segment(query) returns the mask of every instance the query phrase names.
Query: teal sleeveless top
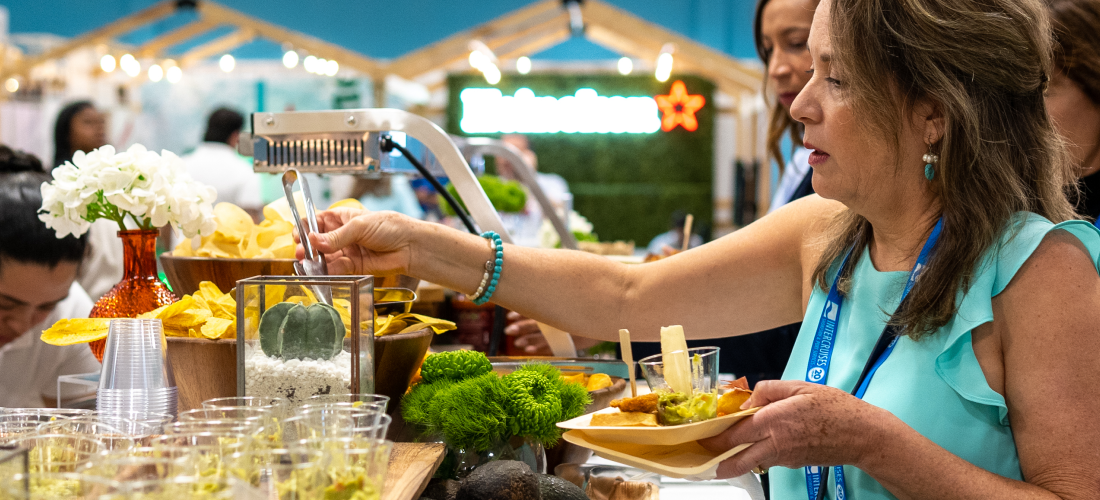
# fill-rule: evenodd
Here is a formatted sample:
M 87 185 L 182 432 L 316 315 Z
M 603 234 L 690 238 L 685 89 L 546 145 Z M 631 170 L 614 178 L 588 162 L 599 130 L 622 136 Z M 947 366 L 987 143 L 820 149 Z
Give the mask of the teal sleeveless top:
M 957 294 L 958 311 L 953 319 L 934 334 L 917 341 L 903 336 L 868 386 L 864 401 L 885 409 L 940 446 L 975 465 L 1005 477 L 1021 480 L 1022 476 L 1004 398 L 989 387 L 971 346 L 971 330 L 993 320 L 991 299 L 1001 292 L 1050 231 L 1061 228 L 1081 239 L 1096 266 L 1100 263 L 1100 231 L 1086 221 L 1074 220 L 1055 225 L 1043 217 L 1029 213 L 1015 214 L 999 242 L 988 251 L 968 292 Z M 851 392 L 888 319 L 899 304 L 909 272 L 878 272 L 865 249 L 854 270 L 852 285 L 841 311 L 827 385 Z M 807 312 L 782 379 L 805 381 L 808 359 L 827 292 L 815 287 L 808 303 Z M 808 499 L 804 469 L 770 468 L 771 499 Z M 852 500 L 887 499 L 897 498 L 868 475 L 853 466 L 844 466 L 848 498 Z M 835 498 L 835 477 L 830 473 L 828 498 Z M 830 269 L 830 282 L 838 271 L 839 263 Z

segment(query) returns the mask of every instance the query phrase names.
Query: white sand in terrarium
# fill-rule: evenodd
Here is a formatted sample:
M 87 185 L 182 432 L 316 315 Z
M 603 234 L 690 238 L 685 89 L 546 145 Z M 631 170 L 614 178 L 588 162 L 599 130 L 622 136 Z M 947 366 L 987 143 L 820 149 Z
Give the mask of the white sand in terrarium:
M 298 359 L 285 360 L 267 356 L 258 348 L 246 347 L 245 368 L 247 396 L 283 397 L 293 404 L 303 403 L 311 396 L 321 394 L 350 394 L 351 356 L 349 352 L 342 351 L 330 360 Z

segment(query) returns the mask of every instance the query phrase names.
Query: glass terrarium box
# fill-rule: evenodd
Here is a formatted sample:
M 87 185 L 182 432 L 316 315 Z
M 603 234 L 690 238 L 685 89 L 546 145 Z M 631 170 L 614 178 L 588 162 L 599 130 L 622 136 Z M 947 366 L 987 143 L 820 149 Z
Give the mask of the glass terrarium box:
M 301 403 L 315 395 L 370 393 L 374 391 L 373 276 L 260 276 L 239 281 L 236 288 L 237 318 L 238 396 L 284 397 L 293 404 Z

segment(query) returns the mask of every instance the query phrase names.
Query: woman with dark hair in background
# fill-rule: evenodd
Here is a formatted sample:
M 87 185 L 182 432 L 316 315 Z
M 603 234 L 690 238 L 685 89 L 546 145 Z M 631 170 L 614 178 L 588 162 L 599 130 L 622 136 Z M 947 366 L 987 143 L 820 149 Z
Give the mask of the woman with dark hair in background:
M 98 111 L 90 101 L 79 101 L 67 105 L 59 113 L 54 130 L 54 141 L 55 147 L 53 169 L 70 160 L 76 151 L 90 152 L 95 149 L 107 144 L 106 133 L 106 120 L 102 113 Z
M 802 145 L 803 126 L 791 117 L 790 108 L 795 98 L 808 81 L 811 60 L 807 45 L 810 27 L 818 0 L 760 0 L 757 6 L 754 22 L 754 39 L 757 52 L 767 70 L 766 86 L 774 92 L 776 99 L 767 133 L 767 150 L 770 157 L 780 166 L 782 174 L 771 202 L 769 213 L 791 201 L 814 193 L 811 181 L 812 173 L 808 161 L 810 152 Z M 794 148 L 790 162 L 785 164 L 781 143 L 785 135 L 789 136 Z
M 1095 222 L 1100 215 L 1100 0 L 1045 0 L 1052 17 L 1056 45 L 1054 52 L 1057 71 L 1052 76 L 1046 99 L 1048 110 L 1058 131 L 1068 143 L 1069 149 L 1078 170 L 1080 193 L 1076 200 L 1077 213 Z
M 88 251 L 79 269 L 78 281 L 93 301 L 97 299 L 111 289 L 122 278 L 123 272 L 122 245 L 117 235 L 118 227 L 114 222 L 104 219 L 93 223 L 88 235 Z M 78 101 L 67 105 L 59 112 L 54 131 L 55 155 L 53 169 L 71 160 L 77 150 L 87 153 L 107 144 L 105 116 L 88 101 Z
M 790 202 L 814 193 L 811 181 L 813 173 L 808 162 L 810 152 L 802 144 L 803 125 L 791 118 L 790 108 L 795 98 L 810 79 L 809 70 L 812 62 L 807 47 L 807 40 L 818 0 L 760 0 L 754 21 L 754 35 L 757 51 L 767 70 L 766 85 L 776 97 L 767 137 L 768 154 L 781 166 L 785 165 L 781 143 L 785 135 L 789 136 L 794 147 L 791 159 L 784 167 L 769 209 L 770 213 Z M 753 387 L 758 381 L 781 378 L 801 326 L 800 322 L 748 335 L 725 338 L 716 343 L 723 348 L 722 363 L 738 376 L 745 376 Z M 696 342 L 701 346 L 707 342 Z

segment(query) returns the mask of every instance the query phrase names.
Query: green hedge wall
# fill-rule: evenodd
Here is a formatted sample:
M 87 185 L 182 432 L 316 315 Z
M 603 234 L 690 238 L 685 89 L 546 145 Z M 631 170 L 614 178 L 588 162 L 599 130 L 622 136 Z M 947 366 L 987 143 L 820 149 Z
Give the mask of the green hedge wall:
M 574 209 L 590 220 L 601 240 L 630 240 L 643 247 L 655 236 L 668 230 L 668 221 L 673 210 L 681 209 L 693 214 L 698 228 L 711 228 L 713 208 L 714 85 L 707 80 L 689 75 L 674 75 L 665 83 L 658 82 L 650 75 L 624 76 L 612 75 L 518 75 L 505 75 L 496 87 L 509 96 L 522 87 L 530 88 L 538 96 L 571 96 L 578 88 L 593 88 L 602 96 L 650 96 L 667 94 L 673 81 L 683 80 L 690 95 L 704 95 L 707 104 L 696 114 L 700 127 L 693 133 L 678 127 L 672 131 L 647 134 L 529 134 L 528 139 L 539 160 L 539 171 L 556 173 L 565 178 L 574 196 Z M 449 97 L 446 128 L 449 133 L 464 135 L 459 126 L 461 115 L 460 91 L 468 87 L 489 88 L 481 74 L 455 74 L 448 77 Z

